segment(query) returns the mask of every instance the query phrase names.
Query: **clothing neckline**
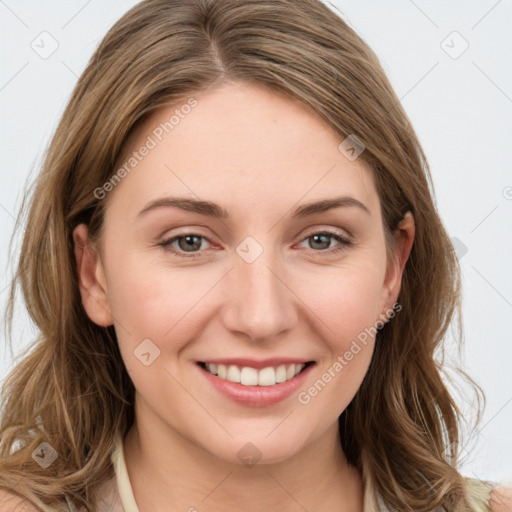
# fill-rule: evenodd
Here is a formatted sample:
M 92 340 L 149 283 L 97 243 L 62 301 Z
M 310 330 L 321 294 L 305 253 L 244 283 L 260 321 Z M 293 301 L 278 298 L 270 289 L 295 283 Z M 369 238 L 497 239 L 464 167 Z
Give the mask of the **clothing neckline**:
M 115 473 L 115 480 L 117 484 L 117 492 L 124 512 L 140 512 L 136 502 L 134 496 L 126 465 L 124 453 L 124 439 L 119 435 L 115 438 L 114 448 L 111 457 Z M 488 511 L 490 494 L 497 482 L 477 480 L 479 479 L 466 477 L 468 488 L 469 499 L 475 511 Z M 365 471 L 363 463 L 362 474 L 362 478 L 364 491 L 363 502 L 363 512 L 387 512 L 388 510 L 384 505 L 382 500 L 374 490 L 374 486 Z
M 134 496 L 125 461 L 124 452 L 124 444 L 122 436 L 118 436 L 115 442 L 115 446 L 111 457 L 114 467 L 119 497 L 123 508 L 124 512 L 139 512 Z
M 124 512 L 140 512 L 135 499 L 133 492 L 126 465 L 124 453 L 124 441 L 122 437 L 118 436 L 115 441 L 114 449 L 111 458 L 114 467 L 118 493 Z M 376 507 L 377 503 L 375 494 L 372 491 L 372 486 L 368 484 L 363 470 L 363 486 L 364 490 L 363 507 L 363 512 L 374 512 L 377 510 L 385 512 L 383 509 Z

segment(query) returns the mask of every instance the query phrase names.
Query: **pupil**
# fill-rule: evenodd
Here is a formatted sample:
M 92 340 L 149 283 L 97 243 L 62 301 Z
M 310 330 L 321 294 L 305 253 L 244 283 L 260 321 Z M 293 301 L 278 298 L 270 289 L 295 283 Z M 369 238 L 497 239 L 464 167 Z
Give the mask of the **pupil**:
M 329 236 L 324 234 L 316 234 L 318 235 L 313 235 L 314 243 L 318 243 L 317 242 L 321 244 L 324 243 L 324 245 L 327 241 L 327 247 L 323 247 L 324 249 L 328 247 L 329 245 L 329 244 L 328 240 Z M 321 238 L 324 238 L 324 242 L 320 241 L 319 242 L 317 241 Z
M 194 243 L 194 239 L 198 240 L 201 238 L 199 237 L 194 235 L 190 235 L 185 237 L 184 238 L 183 236 L 181 240 L 185 240 L 185 246 L 180 248 L 185 250 L 189 250 L 190 248 L 194 249 L 194 246 L 194 245 L 198 246 L 196 247 L 195 248 L 199 249 L 200 247 L 200 240 L 199 243 Z

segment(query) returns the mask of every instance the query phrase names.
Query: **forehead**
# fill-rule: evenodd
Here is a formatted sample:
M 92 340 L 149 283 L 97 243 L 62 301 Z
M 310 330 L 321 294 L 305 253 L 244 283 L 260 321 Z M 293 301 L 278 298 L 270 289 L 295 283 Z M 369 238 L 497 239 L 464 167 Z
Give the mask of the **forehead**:
M 116 168 L 123 166 L 129 171 L 111 193 L 110 201 L 130 211 L 137 209 L 134 215 L 150 200 L 169 195 L 209 200 L 221 204 L 231 211 L 242 208 L 263 215 L 271 212 L 283 214 L 283 209 L 300 203 L 344 195 L 353 197 L 366 204 L 372 212 L 379 206 L 371 170 L 361 158 L 351 161 L 338 149 L 343 139 L 308 107 L 258 86 L 229 82 L 185 99 L 181 102 L 156 111 L 136 130 Z

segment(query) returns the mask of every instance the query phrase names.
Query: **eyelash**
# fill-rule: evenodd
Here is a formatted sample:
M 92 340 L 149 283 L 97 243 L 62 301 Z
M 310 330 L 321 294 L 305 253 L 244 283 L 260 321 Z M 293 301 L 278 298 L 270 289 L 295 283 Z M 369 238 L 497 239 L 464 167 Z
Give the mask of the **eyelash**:
M 335 255 L 345 250 L 348 246 L 352 245 L 352 241 L 346 237 L 335 232 L 329 231 L 318 231 L 310 234 L 301 240 L 302 242 L 316 235 L 325 235 L 338 241 L 339 245 L 329 249 L 319 250 L 312 250 L 317 253 L 324 254 Z M 181 258 L 195 258 L 200 257 L 202 251 L 187 254 L 186 252 L 170 249 L 169 248 L 173 242 L 188 236 L 193 236 L 204 239 L 209 241 L 208 238 L 198 233 L 194 233 L 190 232 L 170 238 L 157 244 L 175 256 Z

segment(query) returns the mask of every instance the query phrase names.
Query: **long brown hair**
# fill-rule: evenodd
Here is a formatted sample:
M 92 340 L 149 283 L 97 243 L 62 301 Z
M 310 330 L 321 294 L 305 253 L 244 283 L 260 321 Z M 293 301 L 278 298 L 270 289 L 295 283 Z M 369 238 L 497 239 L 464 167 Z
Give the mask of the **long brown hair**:
M 415 218 L 415 241 L 405 269 L 398 301 L 403 309 L 378 332 L 372 361 L 359 391 L 339 419 L 340 440 L 349 462 L 358 468 L 365 467 L 385 505 L 392 510 L 426 511 L 442 505 L 448 511 L 471 511 L 465 481 L 456 466 L 462 416 L 441 375 L 442 364 L 435 358 L 456 312 L 460 342 L 463 338 L 460 317 L 460 271 L 457 258 L 434 204 L 431 173 L 417 137 L 373 50 L 334 12 L 318 0 L 145 0 L 126 13 L 105 36 L 78 81 L 49 147 L 30 202 L 16 279 L 12 283 L 6 317 L 11 328 L 17 282 L 21 287 L 27 309 L 40 332 L 31 349 L 9 374 L 3 386 L 0 431 L 0 487 L 11 488 L 45 511 L 68 510 L 64 496 L 88 511 L 94 510 L 95 490 L 114 473 L 110 458 L 116 433 L 124 436 L 134 420 L 134 389 L 118 349 L 114 328 L 97 326 L 87 317 L 81 302 L 71 233 L 79 223 L 86 222 L 91 237 L 100 239 L 103 216 L 109 198 L 99 200 L 93 192 L 111 179 L 130 134 L 152 113 L 164 106 L 175 104 L 227 79 L 262 86 L 310 107 L 344 139 L 352 133 L 366 145 L 361 157 L 372 167 L 380 199 L 387 243 L 390 250 L 393 231 L 408 209 Z M 30 455 L 45 441 L 59 454 L 48 468 L 39 467 Z M 479 398 L 484 392 L 466 373 Z

